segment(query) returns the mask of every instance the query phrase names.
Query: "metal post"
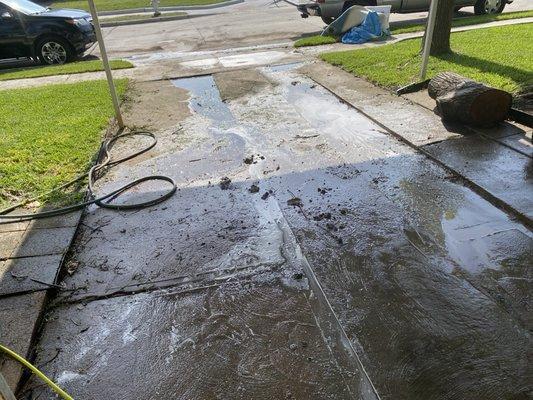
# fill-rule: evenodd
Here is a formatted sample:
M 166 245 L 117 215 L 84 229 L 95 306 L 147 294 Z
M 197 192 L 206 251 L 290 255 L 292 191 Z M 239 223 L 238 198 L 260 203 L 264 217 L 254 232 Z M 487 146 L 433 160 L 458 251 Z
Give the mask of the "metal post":
M 102 60 L 104 67 L 115 112 L 115 116 L 118 124 L 121 129 L 124 125 L 122 117 L 118 98 L 114 84 L 110 66 L 99 22 L 96 8 L 93 0 L 88 0 L 89 5 L 91 14 L 93 19 L 93 23 L 94 27 L 100 50 Z
M 422 61 L 420 73 L 420 80 L 422 81 L 426 79 L 427 68 L 433 35 L 434 28 L 436 19 L 438 0 L 431 0 L 427 26 L 425 33 L 425 39 L 423 52 L 422 57 Z

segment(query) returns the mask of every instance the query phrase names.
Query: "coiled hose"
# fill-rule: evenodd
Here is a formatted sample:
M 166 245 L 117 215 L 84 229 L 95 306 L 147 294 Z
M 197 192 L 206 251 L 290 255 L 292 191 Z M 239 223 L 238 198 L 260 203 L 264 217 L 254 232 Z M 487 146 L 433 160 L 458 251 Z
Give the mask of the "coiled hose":
M 73 398 L 52 381 L 37 368 L 29 362 L 24 358 L 8 348 L 0 344 L 0 350 L 27 368 L 42 380 L 64 400 L 73 400 Z
M 172 178 L 160 175 L 153 175 L 144 177 L 133 181 L 109 193 L 97 198 L 93 198 L 94 188 L 94 183 L 96 180 L 96 174 L 104 168 L 109 168 L 138 156 L 152 149 L 157 143 L 157 139 L 153 133 L 146 131 L 134 131 L 118 135 L 111 139 L 104 142 L 102 147 L 103 155 L 103 161 L 94 165 L 87 174 L 83 174 L 51 191 L 32 199 L 0 211 L 0 224 L 4 224 L 35 219 L 47 218 L 67 214 L 82 209 L 91 204 L 95 204 L 103 208 L 118 210 L 127 210 L 140 209 L 158 204 L 173 196 L 177 189 L 177 185 Z M 3 215 L 24 205 L 29 202 L 70 186 L 77 182 L 81 181 L 88 177 L 88 188 L 90 200 L 70 206 L 36 213 L 9 215 Z M 138 203 L 117 205 L 109 203 L 126 191 L 146 181 L 155 181 L 155 180 L 168 182 L 173 186 L 163 195 L 155 199 Z M 134 136 L 145 136 L 151 138 L 152 142 L 146 147 L 134 153 L 116 160 L 112 160 L 109 153 L 110 149 L 114 143 L 121 139 Z

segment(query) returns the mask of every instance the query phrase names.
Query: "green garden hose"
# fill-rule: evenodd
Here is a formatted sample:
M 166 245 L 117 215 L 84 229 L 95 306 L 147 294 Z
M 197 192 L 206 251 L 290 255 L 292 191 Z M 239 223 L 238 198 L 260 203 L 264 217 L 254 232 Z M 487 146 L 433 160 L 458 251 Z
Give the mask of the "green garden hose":
M 109 193 L 97 198 L 93 198 L 87 201 L 70 206 L 36 213 L 27 214 L 3 215 L 27 203 L 28 201 L 19 204 L 4 210 L 0 211 L 0 224 L 4 224 L 29 220 L 52 217 L 69 213 L 82 209 L 91 204 L 96 204 L 103 208 L 119 210 L 130 210 L 148 207 L 162 202 L 173 196 L 177 189 L 177 185 L 172 178 L 166 176 L 156 175 L 151 175 L 133 181 Z M 157 143 L 155 135 L 150 132 L 144 131 L 134 131 L 127 133 L 118 135 L 111 139 L 104 142 L 102 147 L 103 155 L 103 161 L 94 165 L 87 174 L 83 174 L 68 182 L 54 189 L 50 193 L 65 188 L 88 177 L 88 185 L 90 198 L 94 192 L 93 186 L 96 179 L 96 174 L 104 168 L 109 168 L 131 159 L 148 151 L 154 147 Z M 119 196 L 124 192 L 143 182 L 153 180 L 164 181 L 170 183 L 172 187 L 163 195 L 155 199 L 144 202 L 132 204 L 124 204 L 120 205 L 110 204 L 111 201 Z M 152 143 L 141 150 L 116 160 L 112 160 L 109 154 L 110 149 L 115 142 L 120 139 L 134 136 L 145 136 L 152 139 Z
M 0 344 L 0 351 L 5 353 L 18 362 L 30 370 L 34 374 L 40 378 L 43 381 L 64 400 L 73 400 L 73 398 L 52 381 L 37 368 L 29 362 L 27 360 L 8 348 Z

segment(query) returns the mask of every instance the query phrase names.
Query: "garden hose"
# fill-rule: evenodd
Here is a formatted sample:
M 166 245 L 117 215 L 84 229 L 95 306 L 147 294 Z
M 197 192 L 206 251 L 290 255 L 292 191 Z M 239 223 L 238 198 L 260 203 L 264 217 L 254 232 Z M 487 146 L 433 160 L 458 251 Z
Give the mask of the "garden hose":
M 0 350 L 30 370 L 34 374 L 40 378 L 43 381 L 55 392 L 64 400 L 73 400 L 73 398 L 52 381 L 37 368 L 29 362 L 24 358 L 8 348 L 0 344 Z
M 111 139 L 104 142 L 102 146 L 103 160 L 92 167 L 87 174 L 83 174 L 43 195 L 39 196 L 33 200 L 67 187 L 88 177 L 88 192 L 90 200 L 70 206 L 36 213 L 8 215 L 2 215 L 30 202 L 26 201 L 1 211 L 0 212 L 0 224 L 4 224 L 35 219 L 47 218 L 67 214 L 82 209 L 91 204 L 95 204 L 103 208 L 118 210 L 127 210 L 140 209 L 158 204 L 173 196 L 177 189 L 177 185 L 172 178 L 160 175 L 153 175 L 144 177 L 133 181 L 111 192 L 100 197 L 94 198 L 94 189 L 93 185 L 96 180 L 96 174 L 104 168 L 109 168 L 138 156 L 152 149 L 157 143 L 157 139 L 153 133 L 146 131 L 135 131 L 118 135 Z M 117 205 L 109 203 L 128 190 L 146 181 L 156 181 L 154 180 L 168 182 L 173 186 L 163 195 L 155 199 L 138 203 Z M 111 147 L 117 140 L 134 136 L 145 136 L 151 138 L 152 142 L 144 148 L 134 153 L 116 160 L 112 160 L 109 153 Z

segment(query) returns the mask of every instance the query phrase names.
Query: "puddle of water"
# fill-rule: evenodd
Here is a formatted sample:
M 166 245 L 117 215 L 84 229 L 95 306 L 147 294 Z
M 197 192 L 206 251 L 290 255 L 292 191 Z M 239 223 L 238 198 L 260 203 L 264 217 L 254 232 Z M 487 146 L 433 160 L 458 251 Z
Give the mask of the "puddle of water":
M 189 101 L 189 105 L 192 111 L 204 116 L 217 123 L 221 123 L 234 122 L 234 118 L 231 112 L 227 106 L 222 100 L 212 75 L 198 77 L 186 78 L 171 81 L 177 87 L 187 90 L 191 93 L 191 97 Z
M 445 243 L 447 251 L 466 272 L 474 274 L 483 273 L 487 270 L 501 270 L 499 260 L 508 257 L 522 258 L 525 253 L 533 254 L 533 241 L 531 232 L 522 230 L 520 225 L 508 220 L 504 213 L 487 204 L 478 204 L 476 209 L 460 208 L 449 215 L 444 215 L 441 222 L 442 229 L 445 236 Z M 497 238 L 506 236 L 511 234 L 514 238 L 512 243 L 498 244 Z M 516 238 L 523 238 L 523 241 L 529 243 L 524 249 L 520 249 L 518 244 L 521 240 Z

